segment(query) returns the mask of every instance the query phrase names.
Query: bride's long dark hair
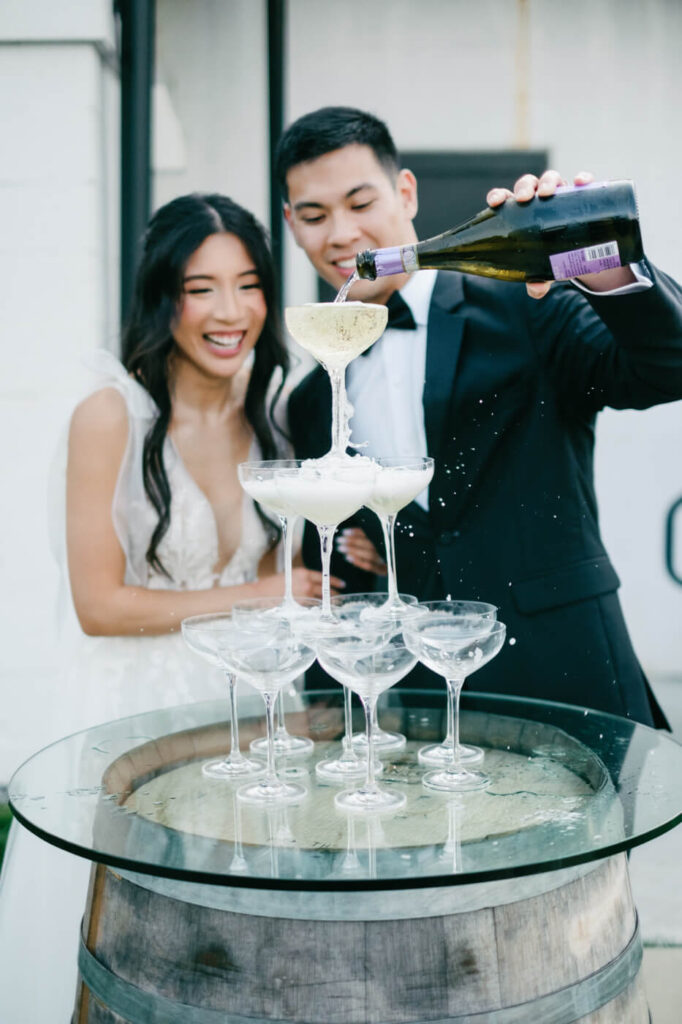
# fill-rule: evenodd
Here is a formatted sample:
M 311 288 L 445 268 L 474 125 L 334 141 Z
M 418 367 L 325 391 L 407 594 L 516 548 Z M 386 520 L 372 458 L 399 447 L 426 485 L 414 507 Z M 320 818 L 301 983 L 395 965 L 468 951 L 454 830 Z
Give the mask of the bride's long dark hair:
M 143 457 L 143 476 L 145 490 L 159 517 L 146 554 L 149 565 L 168 575 L 157 554 L 158 546 L 169 526 L 171 493 L 163 458 L 163 447 L 171 416 L 171 398 L 169 386 L 169 363 L 174 344 L 171 329 L 181 300 L 185 267 L 191 256 L 210 235 L 225 232 L 235 235 L 242 241 L 254 262 L 261 284 L 267 309 L 265 324 L 254 350 L 254 361 L 245 398 L 245 414 L 258 442 L 262 459 L 276 458 L 278 453 L 271 425 L 272 409 L 279 396 L 289 364 L 278 312 L 274 271 L 265 231 L 253 215 L 227 197 L 217 194 L 191 194 L 175 199 L 159 209 L 151 219 L 146 233 L 129 317 L 122 338 L 122 363 L 146 389 L 158 406 L 159 414 L 145 438 Z M 268 389 L 277 366 L 281 369 L 281 380 L 268 409 L 265 404 Z M 256 507 L 274 543 L 280 534 L 276 526 Z

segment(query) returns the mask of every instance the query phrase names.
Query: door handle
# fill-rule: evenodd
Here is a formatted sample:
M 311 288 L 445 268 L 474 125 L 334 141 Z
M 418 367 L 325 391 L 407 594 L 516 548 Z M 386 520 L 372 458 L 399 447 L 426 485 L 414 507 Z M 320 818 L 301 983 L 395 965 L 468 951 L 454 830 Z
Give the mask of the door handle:
M 674 551 L 675 525 L 676 513 L 682 506 L 682 497 L 679 497 L 669 508 L 666 519 L 665 534 L 665 560 L 667 572 L 676 583 L 682 585 L 682 577 L 676 570 L 674 564 Z

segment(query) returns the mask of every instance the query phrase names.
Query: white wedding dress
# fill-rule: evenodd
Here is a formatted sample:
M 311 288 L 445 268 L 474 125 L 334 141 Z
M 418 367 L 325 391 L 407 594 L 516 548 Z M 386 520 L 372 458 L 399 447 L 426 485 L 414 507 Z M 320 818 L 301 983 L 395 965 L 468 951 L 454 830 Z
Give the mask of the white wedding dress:
M 267 535 L 250 499 L 244 498 L 241 545 L 219 576 L 213 571 L 218 559 L 218 535 L 212 507 L 183 464 L 171 439 L 167 437 L 163 455 L 172 495 L 169 527 L 158 547 L 158 556 L 173 580 L 151 569 L 144 557 L 157 516 L 144 491 L 142 471 L 142 442 L 158 410 L 150 396 L 111 354 L 101 351 L 89 360 L 96 379 L 90 392 L 112 386 L 125 398 L 129 419 L 129 438 L 117 484 L 112 511 L 115 528 L 126 557 L 126 583 L 160 589 L 200 589 L 244 583 L 256 579 L 259 563 L 268 547 Z M 90 862 L 56 849 L 15 823 L 10 831 L 0 883 L 0 1013 L 1 1024 L 68 1024 L 73 1010 L 77 975 L 76 959 L 79 926 L 85 905 Z M 179 633 L 156 637 L 87 637 L 78 629 L 68 591 L 64 518 L 66 453 L 66 436 L 56 459 L 50 490 L 54 548 L 61 566 L 64 585 L 59 607 L 66 617 L 63 662 L 67 667 L 55 682 L 54 738 L 117 718 L 129 716 L 160 707 L 228 696 L 224 676 L 189 652 Z M 255 445 L 250 457 L 259 458 Z

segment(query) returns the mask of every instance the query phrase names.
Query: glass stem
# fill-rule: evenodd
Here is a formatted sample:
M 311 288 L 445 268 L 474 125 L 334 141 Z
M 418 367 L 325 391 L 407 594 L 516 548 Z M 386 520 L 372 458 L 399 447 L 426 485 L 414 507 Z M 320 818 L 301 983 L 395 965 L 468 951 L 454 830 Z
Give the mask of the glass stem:
M 284 700 L 283 689 L 281 689 L 278 694 L 276 704 L 277 723 L 275 736 L 282 736 L 286 735 L 286 731 L 284 719 Z
M 453 744 L 450 750 L 450 770 L 453 771 L 457 769 L 458 765 L 458 760 L 455 741 L 454 743 L 455 729 L 455 691 L 457 684 L 456 680 L 447 679 L 446 682 L 448 694 L 447 711 L 447 731 L 446 742 L 448 737 L 452 737 Z
M 320 539 L 321 557 L 323 579 L 322 580 L 322 618 L 328 620 L 332 618 L 331 603 L 330 578 L 330 565 L 332 549 L 332 543 L 336 526 L 323 525 L 318 527 L 318 531 Z
M 282 532 L 282 536 L 284 543 L 284 574 L 285 578 L 284 599 L 284 605 L 289 606 L 294 604 L 292 582 L 292 563 L 293 521 L 290 523 L 287 516 L 279 516 Z
M 345 728 L 343 740 L 343 760 L 350 760 L 357 761 L 352 742 L 352 693 L 349 687 L 343 686 L 344 696 L 344 724 Z
M 243 855 L 242 832 L 241 807 L 240 802 L 237 798 L 235 789 L 233 792 L 233 811 L 235 835 L 234 840 L 234 852 L 232 862 L 229 868 L 233 871 L 240 870 L 244 870 L 246 866 L 246 862 Z
M 332 395 L 332 425 L 331 452 L 338 455 L 345 454 L 348 439 L 344 437 L 342 409 L 345 392 L 345 370 L 329 370 Z
M 447 858 L 451 858 L 451 869 L 453 873 L 459 872 L 459 835 L 458 818 L 459 806 L 456 800 L 452 799 L 448 801 L 448 835 L 443 851 Z
M 274 708 L 275 694 L 263 692 L 263 699 L 265 704 L 266 714 L 267 740 L 268 740 L 267 751 L 267 760 L 266 773 L 264 783 L 269 786 L 277 786 L 279 781 L 277 777 L 275 765 L 274 732 Z
M 396 518 L 396 514 L 390 514 L 386 516 L 379 516 L 384 537 L 387 569 L 389 604 L 395 604 L 398 600 L 395 549 L 395 541 L 394 534 Z
M 450 713 L 452 726 L 452 740 L 453 744 L 452 759 L 452 764 L 454 769 L 459 769 L 460 765 L 459 721 L 459 707 L 461 690 L 463 685 L 464 679 L 447 680 L 448 690 L 452 694 L 452 698 L 450 702 L 452 709 Z
M 449 684 L 447 687 L 447 729 L 446 736 L 443 742 L 442 746 L 452 751 L 454 745 L 453 733 L 454 725 L 454 689 Z
M 376 838 L 374 830 L 375 823 L 375 819 L 370 819 L 367 824 L 368 856 L 368 866 L 370 878 L 375 879 L 376 877 Z
M 346 816 L 347 826 L 347 840 L 346 853 L 344 858 L 342 870 L 347 873 L 356 872 L 359 867 L 359 860 L 357 854 L 355 839 L 355 817 L 352 813 Z
M 239 742 L 239 733 L 237 703 L 237 693 L 236 678 L 234 674 L 230 672 L 226 672 L 230 696 L 231 718 L 231 735 L 230 758 L 235 760 L 241 757 Z
M 365 789 L 370 791 L 376 789 L 374 761 L 374 751 L 372 722 L 377 700 L 377 696 L 372 697 L 361 697 L 361 699 L 365 713 L 366 734 L 367 742 L 367 769 L 365 785 Z

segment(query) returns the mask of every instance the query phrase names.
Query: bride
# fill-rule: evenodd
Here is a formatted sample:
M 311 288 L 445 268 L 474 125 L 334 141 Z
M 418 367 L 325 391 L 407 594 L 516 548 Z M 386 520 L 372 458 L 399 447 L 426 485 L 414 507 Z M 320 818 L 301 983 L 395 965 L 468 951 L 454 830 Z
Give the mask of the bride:
M 185 649 L 178 627 L 188 615 L 229 609 L 237 599 L 283 593 L 283 577 L 276 564 L 279 529 L 244 495 L 237 478 L 237 465 L 245 460 L 276 458 L 280 453 L 271 414 L 289 365 L 275 304 L 273 271 L 264 231 L 251 214 L 224 196 L 194 194 L 175 199 L 154 214 L 146 234 L 130 318 L 123 337 L 121 362 L 101 351 L 94 361 L 95 386 L 72 414 L 57 505 L 66 511 L 55 541 L 68 574 L 73 605 L 82 633 L 65 678 L 59 682 L 60 734 L 163 706 L 225 696 L 222 674 L 208 670 Z M 0 971 L 3 977 L 2 1018 L 8 1024 L 67 1024 L 75 998 L 78 924 L 84 908 L 90 863 L 50 847 L 15 823 L 11 830 L 0 887 Z M 298 566 L 293 573 L 294 591 L 301 596 L 321 596 L 321 574 Z

